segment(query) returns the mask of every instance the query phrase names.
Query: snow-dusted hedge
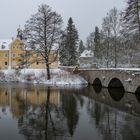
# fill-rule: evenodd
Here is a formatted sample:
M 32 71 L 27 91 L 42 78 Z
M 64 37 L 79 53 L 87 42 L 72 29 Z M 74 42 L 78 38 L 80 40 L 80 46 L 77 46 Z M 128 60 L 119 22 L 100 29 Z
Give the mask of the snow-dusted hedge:
M 83 78 L 78 75 L 72 74 L 68 72 L 58 69 L 51 69 L 51 79 L 49 80 L 47 80 L 47 76 L 46 71 L 45 69 L 29 69 L 17 70 L 10 69 L 6 70 L 0 70 L 0 81 L 3 82 L 24 82 L 39 83 L 43 83 L 49 85 L 64 85 L 81 84 L 87 84 L 87 83 Z

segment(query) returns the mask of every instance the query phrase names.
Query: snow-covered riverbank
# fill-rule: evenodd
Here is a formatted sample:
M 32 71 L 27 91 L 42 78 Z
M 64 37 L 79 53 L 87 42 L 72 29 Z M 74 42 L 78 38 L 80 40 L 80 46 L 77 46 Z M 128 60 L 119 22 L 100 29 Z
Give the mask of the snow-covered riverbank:
M 15 82 L 28 83 L 41 84 L 62 86 L 65 85 L 80 85 L 87 84 L 87 83 L 83 78 L 78 75 L 73 74 L 65 71 L 63 71 L 59 69 L 51 69 L 51 79 L 49 80 L 47 80 L 46 75 L 46 70 L 44 69 L 23 69 L 19 71 L 20 70 L 7 69 L 9 70 L 0 70 L 0 81 L 3 82 Z

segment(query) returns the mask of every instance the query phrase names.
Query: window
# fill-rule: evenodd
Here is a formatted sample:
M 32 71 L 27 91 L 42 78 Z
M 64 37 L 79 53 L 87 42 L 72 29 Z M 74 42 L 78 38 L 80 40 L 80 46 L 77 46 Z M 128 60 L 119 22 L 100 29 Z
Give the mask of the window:
M 8 54 L 5 54 L 5 57 L 8 57 Z
M 7 62 L 5 62 L 5 65 L 7 65 Z
M 15 57 L 17 55 L 14 54 L 11 56 Z
M 36 62 L 37 66 L 39 63 L 40 62 Z

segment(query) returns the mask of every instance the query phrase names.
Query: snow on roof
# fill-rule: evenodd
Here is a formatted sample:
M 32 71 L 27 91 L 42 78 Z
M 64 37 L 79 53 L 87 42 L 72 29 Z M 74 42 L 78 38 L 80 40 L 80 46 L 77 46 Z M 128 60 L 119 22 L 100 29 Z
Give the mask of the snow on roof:
M 83 53 L 82 52 L 80 57 L 93 57 L 94 55 L 94 53 L 90 50 L 84 50 Z
M 12 41 L 12 39 L 0 39 L 0 51 L 2 51 L 9 50 L 9 46 Z

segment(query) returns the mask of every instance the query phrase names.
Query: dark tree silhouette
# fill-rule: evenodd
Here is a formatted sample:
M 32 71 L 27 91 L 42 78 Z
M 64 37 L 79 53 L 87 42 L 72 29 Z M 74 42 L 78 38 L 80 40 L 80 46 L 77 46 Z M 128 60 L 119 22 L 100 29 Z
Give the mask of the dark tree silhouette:
M 26 35 L 27 40 L 30 45 L 30 48 L 34 51 L 32 52 L 37 53 L 41 55 L 41 56 L 38 61 L 44 62 L 46 64 L 47 74 L 47 78 L 50 79 L 50 72 L 49 67 L 50 63 L 53 63 L 49 60 L 49 56 L 53 46 L 57 46 L 56 45 L 59 41 L 60 36 L 61 32 L 61 28 L 62 20 L 61 16 L 55 12 L 53 12 L 49 6 L 45 4 L 43 4 L 39 6 L 38 11 L 36 14 L 32 15 L 30 19 L 27 22 L 25 26 L 24 35 L 25 37 Z

